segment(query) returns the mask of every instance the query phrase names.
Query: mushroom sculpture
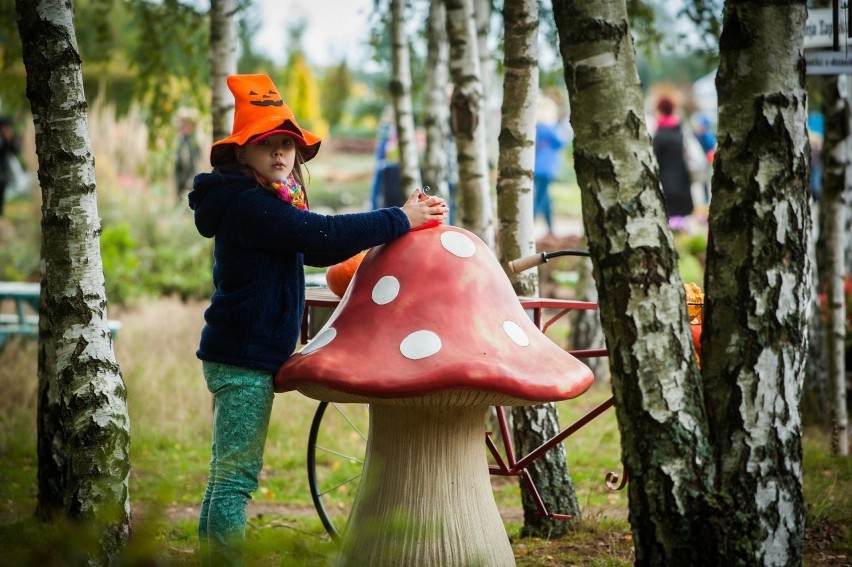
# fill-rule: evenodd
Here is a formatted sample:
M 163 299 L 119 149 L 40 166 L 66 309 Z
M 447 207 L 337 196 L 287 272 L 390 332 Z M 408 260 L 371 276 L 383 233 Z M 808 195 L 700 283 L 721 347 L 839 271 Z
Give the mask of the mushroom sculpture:
M 295 390 L 320 401 L 370 403 L 369 436 L 362 479 L 341 544 L 340 565 L 375 565 L 514 565 L 514 555 L 491 490 L 484 438 L 485 412 L 492 405 L 528 405 L 577 397 L 592 385 L 594 375 L 587 367 L 548 339 L 530 320 L 493 253 L 477 236 L 461 228 L 444 225 L 411 233 L 368 252 L 335 312 L 313 340 L 281 366 L 274 379 L 276 392 Z

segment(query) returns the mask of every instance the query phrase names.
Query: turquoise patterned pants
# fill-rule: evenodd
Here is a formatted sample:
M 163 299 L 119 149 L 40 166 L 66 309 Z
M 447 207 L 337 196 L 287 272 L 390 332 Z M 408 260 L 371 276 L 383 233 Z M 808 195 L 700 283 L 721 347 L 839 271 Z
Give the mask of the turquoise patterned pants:
M 262 468 L 264 448 L 274 394 L 271 374 L 267 371 L 258 371 L 224 364 L 203 362 L 203 370 L 207 385 L 214 399 L 213 436 L 209 476 L 201 508 L 198 530 L 202 567 L 243 565 L 243 551 L 247 504 L 251 494 L 258 488 L 258 476 Z

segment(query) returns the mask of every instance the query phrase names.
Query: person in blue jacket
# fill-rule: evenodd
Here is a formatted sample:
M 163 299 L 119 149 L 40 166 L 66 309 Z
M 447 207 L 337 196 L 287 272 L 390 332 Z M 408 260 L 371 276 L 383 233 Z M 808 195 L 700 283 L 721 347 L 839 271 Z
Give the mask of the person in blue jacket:
M 553 226 L 550 187 L 553 180 L 560 174 L 562 154 L 565 147 L 569 142 L 569 134 L 566 125 L 557 121 L 556 110 L 556 105 L 550 98 L 540 98 L 538 103 L 535 145 L 534 188 L 534 217 L 543 216 L 547 226 L 548 234 L 553 234 Z
M 200 235 L 214 239 L 213 291 L 197 351 L 208 387 L 214 398 L 213 438 L 209 475 L 201 507 L 198 531 L 202 565 L 241 565 L 243 561 L 245 510 L 250 494 L 257 489 L 273 397 L 273 375 L 296 348 L 305 300 L 304 265 L 330 266 L 370 247 L 386 243 L 427 222 L 445 220 L 448 210 L 442 199 L 433 196 L 419 201 L 420 189 L 414 191 L 403 206 L 347 215 L 322 215 L 311 212 L 301 167 L 318 153 L 321 139 L 298 125 L 292 112 L 267 75 L 232 75 L 227 83 L 236 100 L 232 135 L 213 144 L 210 157 L 213 172 L 196 175 L 188 200 Z

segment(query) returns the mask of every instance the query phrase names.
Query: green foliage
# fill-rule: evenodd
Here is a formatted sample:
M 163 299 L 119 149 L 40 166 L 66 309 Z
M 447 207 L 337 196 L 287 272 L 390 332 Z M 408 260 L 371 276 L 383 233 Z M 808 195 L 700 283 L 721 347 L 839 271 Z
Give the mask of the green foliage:
M 128 305 L 142 297 L 175 295 L 184 300 L 209 298 L 211 290 L 210 276 L 212 265 L 212 241 L 201 238 L 195 229 L 189 209 L 162 202 L 153 196 L 133 202 L 122 202 L 118 200 L 107 200 L 103 208 L 105 220 L 101 237 L 101 247 L 108 299 L 113 305 Z
M 0 77 L 0 111 L 5 114 L 19 113 L 29 108 L 29 104 L 25 96 L 26 78 L 24 71 L 20 37 L 17 26 L 17 17 L 15 7 L 15 0 L 0 0 Z
M 333 130 L 341 121 L 347 100 L 351 93 L 352 86 L 349 71 L 345 59 L 341 63 L 330 68 L 325 74 L 322 80 L 322 89 L 321 93 L 322 109 L 322 114 Z
M 137 244 L 131 233 L 132 229 L 126 221 L 122 221 L 113 225 L 105 226 L 102 231 L 100 241 L 101 253 L 106 285 L 106 292 L 110 302 L 114 304 L 124 304 L 140 293 L 136 282 L 140 262 L 136 252 Z
M 152 216 L 135 219 L 134 226 L 125 220 L 105 225 L 101 237 L 101 250 L 108 298 L 111 303 L 117 305 L 127 305 L 142 297 L 149 296 L 175 295 L 184 300 L 208 298 L 211 291 L 210 276 L 212 265 L 211 243 L 198 235 L 187 215 L 176 214 L 171 210 L 162 210 L 155 207 L 143 212 Z
M 131 15 L 125 2 L 118 2 L 114 0 L 82 0 L 74 3 L 75 30 L 82 60 L 87 63 L 107 62 L 121 53 L 121 37 L 127 33 L 131 23 Z
M 209 95 L 209 29 L 208 16 L 176 0 L 164 0 L 160 2 L 137 1 L 132 4 L 135 23 L 134 34 L 129 49 L 136 68 L 140 94 L 151 110 L 149 128 L 152 144 L 156 139 L 157 135 L 181 106 L 190 106 L 203 109 L 208 107 Z
M 664 35 L 658 29 L 659 24 L 657 14 L 657 7 L 653 3 L 646 0 L 627 0 L 627 6 L 628 14 L 630 21 L 630 29 L 636 40 L 637 51 L 641 53 L 651 53 L 657 50 L 664 39 Z
M 695 283 L 702 287 L 703 287 L 704 275 L 703 267 L 697 258 L 690 254 L 681 254 L 678 259 L 678 268 L 683 282 L 688 283 Z
M 207 241 L 194 234 L 194 242 L 184 249 L 177 249 L 172 241 L 160 241 L 151 249 L 153 261 L 151 267 L 156 269 L 149 271 L 145 280 L 145 288 L 157 294 L 169 295 L 174 294 L 184 300 L 210 297 L 212 290 L 211 278 L 212 264 L 212 241 Z
M 679 15 L 687 18 L 695 27 L 697 31 L 693 35 L 701 40 L 704 45 L 701 55 L 715 59 L 718 54 L 718 46 L 722 28 L 722 20 L 723 0 L 692 0 L 687 2 L 683 2 Z
M 300 125 L 323 138 L 327 133 L 328 127 L 322 116 L 320 105 L 320 95 L 319 86 L 304 55 L 296 54 L 292 59 L 288 69 L 288 76 L 286 84 L 282 87 L 282 96 L 294 112 Z
M 33 276 L 38 274 L 40 253 L 40 237 L 41 233 L 39 213 L 36 205 L 29 201 L 21 199 L 5 203 L 4 219 L 0 221 L 0 280 L 15 281 L 21 281 L 29 279 Z

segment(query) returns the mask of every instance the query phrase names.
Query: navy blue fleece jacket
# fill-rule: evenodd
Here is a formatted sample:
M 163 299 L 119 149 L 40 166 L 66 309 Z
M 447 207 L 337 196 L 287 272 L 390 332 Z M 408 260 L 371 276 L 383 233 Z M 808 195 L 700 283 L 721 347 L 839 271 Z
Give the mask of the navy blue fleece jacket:
M 304 306 L 304 264 L 321 267 L 332 265 L 370 247 L 388 242 L 408 232 L 411 226 L 401 208 L 387 208 L 369 212 L 329 216 L 301 210 L 280 200 L 272 192 L 240 173 L 214 172 L 197 175 L 188 198 L 194 212 L 196 228 L 203 237 L 214 238 L 213 292 L 210 306 L 205 312 L 205 321 L 197 356 L 203 360 L 274 372 L 293 352 L 297 343 Z

